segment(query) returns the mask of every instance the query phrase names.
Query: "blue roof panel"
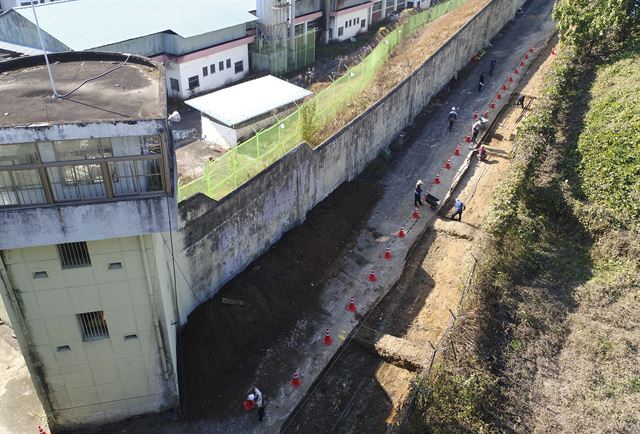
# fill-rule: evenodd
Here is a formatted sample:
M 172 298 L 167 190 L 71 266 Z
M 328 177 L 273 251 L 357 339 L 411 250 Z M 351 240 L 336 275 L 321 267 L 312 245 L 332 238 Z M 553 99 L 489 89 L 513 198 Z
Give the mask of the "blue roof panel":
M 40 4 L 35 6 L 40 28 L 75 51 L 91 49 L 165 31 L 172 31 L 181 36 L 187 38 L 257 20 L 258 19 L 247 11 L 255 10 L 255 0 L 237 0 L 233 1 L 217 0 L 121 0 L 117 1 L 99 0 L 67 0 Z M 31 6 L 13 8 L 18 13 L 30 21 L 35 23 Z

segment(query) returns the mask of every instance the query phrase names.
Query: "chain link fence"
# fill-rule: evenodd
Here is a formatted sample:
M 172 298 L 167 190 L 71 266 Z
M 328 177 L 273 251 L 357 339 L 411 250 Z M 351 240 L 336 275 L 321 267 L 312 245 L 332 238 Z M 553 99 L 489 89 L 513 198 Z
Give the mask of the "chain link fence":
M 200 192 L 215 200 L 221 199 L 245 183 L 289 152 L 305 140 L 305 135 L 311 130 L 318 130 L 333 120 L 339 112 L 356 99 L 373 81 L 377 73 L 389 57 L 392 51 L 404 40 L 412 36 L 424 26 L 457 7 L 467 0 L 448 0 L 430 8 L 416 13 L 400 21 L 393 30 L 384 32 L 379 38 L 379 42 L 361 62 L 348 69 L 346 73 L 283 119 L 278 119 L 276 124 L 259 132 L 255 136 L 236 146 L 216 160 L 206 163 L 203 176 L 183 185 L 178 183 L 178 201 L 183 200 Z

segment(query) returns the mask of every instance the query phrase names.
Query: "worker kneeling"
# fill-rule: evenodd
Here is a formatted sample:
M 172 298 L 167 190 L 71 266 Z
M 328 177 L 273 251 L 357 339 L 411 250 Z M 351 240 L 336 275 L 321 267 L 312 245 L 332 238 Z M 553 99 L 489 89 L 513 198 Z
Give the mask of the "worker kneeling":
M 485 161 L 488 155 L 484 145 L 480 145 L 477 151 L 477 154 L 480 161 Z

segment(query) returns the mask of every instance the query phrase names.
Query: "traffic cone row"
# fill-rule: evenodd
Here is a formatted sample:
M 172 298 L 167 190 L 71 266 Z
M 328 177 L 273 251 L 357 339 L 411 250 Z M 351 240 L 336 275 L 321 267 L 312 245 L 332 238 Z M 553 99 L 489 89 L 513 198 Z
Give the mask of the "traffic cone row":
M 513 75 L 520 75 L 520 69 L 515 68 L 513 72 L 501 86 L 501 90 L 496 95 L 496 100 L 501 100 L 502 96 L 501 92 L 508 90 L 509 84 L 514 81 Z M 326 329 L 322 342 L 323 346 L 329 346 L 333 344 L 333 339 L 329 329 Z M 292 387 L 297 388 L 302 384 L 298 371 L 296 369 L 290 382 Z M 355 301 L 355 297 L 351 297 L 347 305 L 347 311 L 354 313 L 357 311 Z M 495 101 L 490 101 L 487 108 L 483 113 L 483 118 L 488 118 L 490 110 L 496 109 L 496 105 Z M 368 281 L 373 282 L 377 282 L 378 278 L 375 271 L 375 267 L 372 267 L 371 271 L 368 276 Z M 525 61 L 529 59 L 529 53 L 533 53 L 533 48 L 530 48 L 519 63 L 520 68 L 526 65 Z M 391 260 L 393 256 L 389 247 L 386 247 L 383 256 L 384 260 Z M 403 225 L 396 234 L 399 239 L 405 238 L 406 233 Z M 461 154 L 461 148 L 459 144 L 453 149 L 453 156 L 458 158 Z M 417 206 L 410 216 L 417 221 L 420 217 L 419 210 Z M 452 166 L 450 157 L 443 165 L 444 170 L 451 170 Z M 433 180 L 433 184 L 438 185 L 441 181 L 438 173 Z M 471 135 L 469 133 L 465 138 L 466 143 L 471 143 Z M 474 110 L 473 117 L 474 122 L 478 119 L 478 112 Z M 39 428 L 40 434 L 46 434 L 40 426 Z M 556 54 L 555 49 L 552 49 L 552 55 Z

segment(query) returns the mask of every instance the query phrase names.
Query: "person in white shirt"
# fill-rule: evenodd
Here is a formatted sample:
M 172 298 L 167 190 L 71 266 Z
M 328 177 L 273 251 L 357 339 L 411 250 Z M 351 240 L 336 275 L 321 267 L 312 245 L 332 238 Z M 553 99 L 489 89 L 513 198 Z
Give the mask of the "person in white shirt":
M 257 387 L 253 387 L 249 392 L 248 397 L 247 395 L 247 400 L 254 402 L 258 410 L 258 415 L 260 423 L 263 420 L 265 412 L 263 395 Z

